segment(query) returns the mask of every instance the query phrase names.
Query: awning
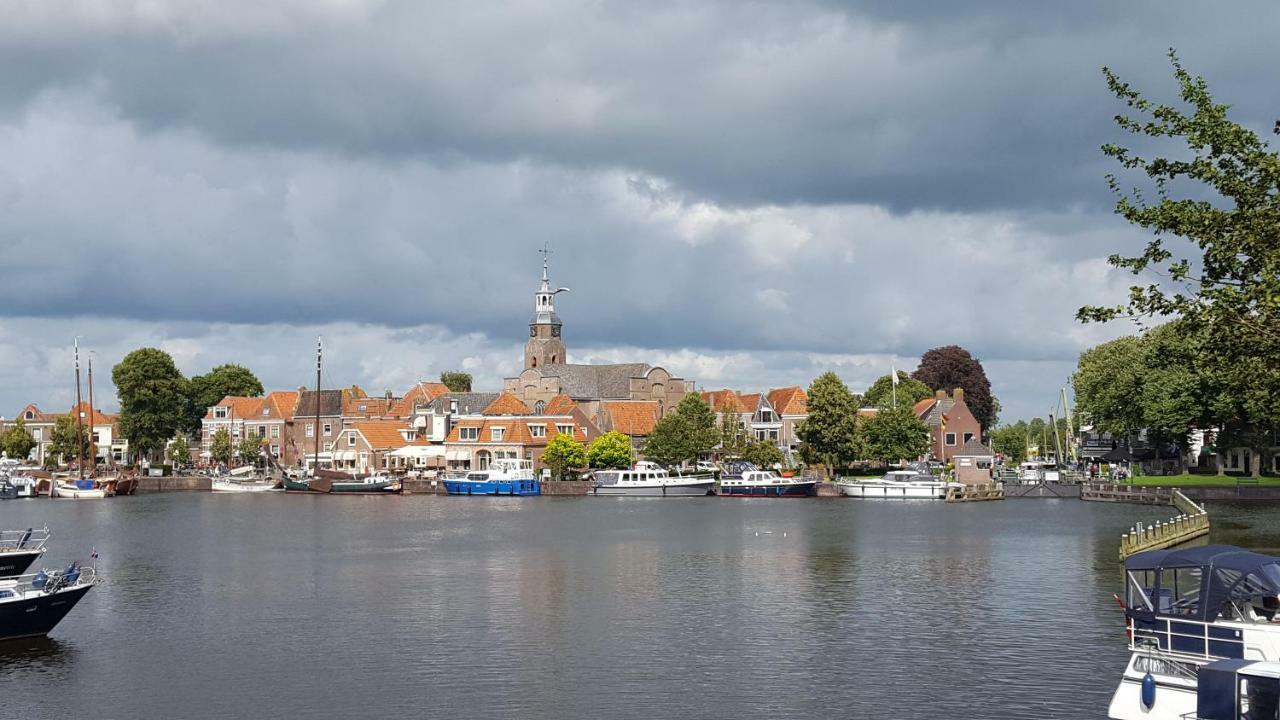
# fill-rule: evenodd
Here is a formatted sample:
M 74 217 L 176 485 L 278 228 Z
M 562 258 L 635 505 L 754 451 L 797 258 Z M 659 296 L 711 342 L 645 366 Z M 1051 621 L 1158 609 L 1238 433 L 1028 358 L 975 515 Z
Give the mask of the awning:
M 435 445 L 408 445 L 388 453 L 388 457 L 411 458 L 423 458 L 446 457 L 446 450 L 443 446 Z
M 349 460 L 354 461 L 356 458 L 356 452 L 348 450 L 349 451 L 339 451 L 335 453 L 335 460 Z
M 447 460 L 469 460 L 471 456 L 469 451 L 464 449 L 447 449 L 445 456 Z

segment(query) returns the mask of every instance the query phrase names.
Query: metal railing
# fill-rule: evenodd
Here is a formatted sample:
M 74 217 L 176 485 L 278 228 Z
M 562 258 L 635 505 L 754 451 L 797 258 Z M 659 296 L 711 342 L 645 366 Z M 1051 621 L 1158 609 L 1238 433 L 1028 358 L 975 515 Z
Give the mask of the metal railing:
M 9 552 L 19 550 L 40 550 L 50 537 L 50 532 L 47 526 L 40 529 L 12 530 L 0 531 L 0 552 Z
M 1244 657 L 1243 629 L 1191 620 L 1157 617 L 1154 622 L 1155 628 L 1142 628 L 1130 620 L 1131 637 L 1130 649 L 1136 651 L 1149 649 L 1153 647 L 1163 652 L 1184 655 L 1206 660 Z

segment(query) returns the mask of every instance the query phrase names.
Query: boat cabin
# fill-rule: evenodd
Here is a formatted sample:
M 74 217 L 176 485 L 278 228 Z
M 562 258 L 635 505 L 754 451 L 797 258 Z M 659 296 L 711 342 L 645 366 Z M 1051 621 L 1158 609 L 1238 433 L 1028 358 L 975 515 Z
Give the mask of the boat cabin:
M 1202 666 L 1197 675 L 1197 692 L 1195 717 L 1199 720 L 1251 720 L 1255 718 L 1277 718 L 1280 714 L 1280 663 L 1239 660 L 1222 660 Z

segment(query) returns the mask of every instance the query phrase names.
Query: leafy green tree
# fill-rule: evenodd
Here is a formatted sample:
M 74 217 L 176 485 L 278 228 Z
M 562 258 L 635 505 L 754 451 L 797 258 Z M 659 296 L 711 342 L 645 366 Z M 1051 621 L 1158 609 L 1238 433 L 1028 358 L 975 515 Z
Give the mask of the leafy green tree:
M 28 458 L 36 443 L 30 432 L 26 429 L 24 420 L 20 417 L 0 435 L 0 448 L 9 458 L 22 460 Z
M 440 382 L 446 386 L 452 392 L 471 392 L 472 386 L 472 377 L 470 373 L 459 371 L 443 371 L 440 376 Z
M 82 455 L 87 465 L 91 449 L 91 442 L 88 426 L 81 423 L 78 428 L 77 421 L 73 413 L 58 416 L 50 438 L 51 442 L 49 452 L 56 457 L 60 458 L 63 463 L 68 463 L 78 460 Z M 80 446 L 77 450 L 77 434 L 80 439 Z
M 548 443 L 541 456 L 541 460 L 552 472 L 557 479 L 566 479 L 570 471 L 586 467 L 588 459 L 587 449 L 569 433 L 557 433 Z
M 1072 380 L 1079 415 L 1098 432 L 1107 432 L 1118 438 L 1130 438 L 1144 426 L 1141 404 L 1137 400 L 1142 392 L 1144 353 L 1140 340 L 1130 336 L 1103 343 L 1082 353 Z M 1038 445 L 1043 442 L 1041 435 L 1032 435 L 1032 441 Z
M 928 452 L 930 447 L 930 434 L 928 426 L 913 413 L 910 407 L 900 405 L 896 408 L 882 408 L 876 415 L 862 422 L 862 432 L 865 438 L 866 453 L 870 458 L 888 463 L 919 458 Z
M 132 452 L 149 455 L 163 448 L 168 440 L 187 425 L 189 396 L 188 382 L 178 370 L 169 354 L 156 348 L 141 348 L 131 352 L 113 368 L 112 375 L 121 407 L 119 426 L 121 433 L 128 441 Z
M 204 375 L 193 376 L 188 383 L 188 399 L 185 431 L 194 432 L 200 428 L 202 419 L 209 408 L 215 405 L 228 396 L 257 397 L 263 395 L 264 389 L 258 378 L 247 368 L 234 364 L 224 364 L 214 368 Z
M 803 443 L 803 451 L 806 456 L 818 460 L 833 474 L 861 455 L 860 441 L 858 429 L 858 404 L 843 381 L 834 372 L 826 372 L 814 380 L 808 389 L 808 415 L 796 428 L 797 435 Z
M 748 433 L 740 413 L 729 411 L 725 411 L 720 414 L 720 438 L 719 445 L 722 453 L 728 457 L 741 457 L 748 443 Z
M 623 469 L 631 466 L 633 459 L 633 450 L 630 439 L 625 435 L 616 431 L 610 431 L 599 436 L 590 442 L 586 450 L 588 462 L 591 468 L 610 469 Z
M 254 433 L 246 433 L 237 448 L 237 453 L 240 459 L 243 463 L 250 464 L 255 463 L 260 457 L 261 450 L 266 441 Z
M 674 413 L 686 419 L 688 424 L 691 456 L 689 460 L 695 460 L 699 455 L 709 453 L 720 440 L 715 414 L 698 393 L 687 393 L 676 406 Z
M 896 390 L 896 398 L 899 405 L 905 405 L 909 407 L 922 400 L 932 397 L 934 393 L 932 389 L 924 383 L 913 378 L 904 371 L 898 370 L 897 374 L 899 381 Z M 863 403 L 869 406 L 878 407 L 891 406 L 895 394 L 891 375 L 886 374 L 875 381 L 863 396 Z
M 963 348 L 952 345 L 931 349 L 923 354 L 919 366 L 911 376 L 934 390 L 952 391 L 956 388 L 964 389 L 964 402 L 984 430 L 995 426 L 1000 406 L 991 391 L 991 386 L 981 362 Z
M 1002 455 L 1007 464 L 1019 464 L 1027 459 L 1028 435 L 1028 423 L 1021 420 L 1015 423 L 1003 425 L 994 429 L 990 433 L 991 444 L 994 451 Z
M 191 464 L 191 457 L 190 446 L 185 436 L 179 434 L 169 446 L 169 453 L 172 463 L 176 466 L 186 466 Z
M 213 460 L 222 463 L 230 463 L 234 452 L 234 447 L 230 433 L 225 426 L 217 429 L 212 438 L 210 449 L 210 455 Z
M 743 459 L 761 468 L 771 468 L 782 463 L 784 459 L 782 451 L 773 442 L 761 440 L 749 443 L 745 447 L 742 454 Z
M 660 420 L 645 442 L 643 451 L 646 458 L 665 466 L 672 466 L 697 459 L 699 455 L 711 451 L 720 440 L 720 432 L 716 425 L 715 415 L 706 402 L 697 393 L 687 393 L 673 411 Z

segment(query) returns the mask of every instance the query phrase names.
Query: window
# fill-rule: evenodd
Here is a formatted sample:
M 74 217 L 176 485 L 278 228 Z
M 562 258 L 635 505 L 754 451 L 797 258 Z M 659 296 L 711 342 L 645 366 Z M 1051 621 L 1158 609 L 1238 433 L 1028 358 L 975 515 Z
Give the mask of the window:
M 529 427 L 531 437 L 536 438 L 542 438 L 546 436 L 546 425 L 538 424 L 531 424 Z
M 568 434 L 572 435 L 574 432 L 574 426 L 570 424 L 557 424 L 556 429 L 557 433 L 564 434 Z
M 1201 584 L 1201 570 L 1198 566 L 1186 568 L 1166 568 L 1161 573 L 1159 594 L 1157 600 L 1157 612 L 1164 614 L 1185 615 L 1191 616 L 1198 614 Z
M 358 412 L 363 413 L 367 412 L 367 404 L 363 403 L 362 403 L 358 405 Z
M 534 408 L 534 414 L 540 415 L 544 413 L 545 407 L 545 403 L 540 400 L 535 403 Z
M 313 423 L 307 423 L 305 426 L 305 437 L 309 438 L 314 437 L 315 428 Z
M 963 433 L 963 442 L 966 443 L 974 438 L 974 434 L 969 432 Z
M 945 433 L 945 445 L 950 446 L 956 446 L 956 433 L 952 432 Z
M 273 439 L 278 439 L 280 436 L 280 425 L 272 425 L 270 432 L 270 437 Z
M 349 432 L 347 437 L 348 441 L 348 447 L 356 447 L 356 432 Z
M 266 438 L 266 425 L 259 425 L 257 429 L 259 433 L 257 433 L 259 438 Z
M 218 407 L 214 409 L 214 417 L 219 419 L 227 417 L 227 408 L 223 407 Z
M 478 440 L 479 427 L 459 427 L 459 439 L 463 441 L 474 441 Z
M 774 422 L 773 413 L 769 410 L 761 410 L 761 421 L 766 423 L 770 423 Z
M 450 410 L 449 410 L 451 414 L 456 414 L 458 411 L 458 404 L 457 400 L 451 400 L 449 406 Z
M 505 433 L 505 428 L 496 427 L 491 429 L 491 441 L 496 442 L 502 441 Z
M 28 420 L 34 420 L 34 412 L 29 410 L 25 413 L 25 418 Z
M 324 451 L 327 452 L 331 452 L 333 449 L 333 443 L 329 442 L 325 442 L 327 443 L 324 443 Z
M 328 437 L 332 435 L 332 423 L 323 423 L 323 430 L 324 436 Z
M 280 453 L 280 445 L 272 444 L 270 450 L 271 454 L 274 456 L 279 457 Z
M 269 408 L 263 408 L 262 413 L 263 416 L 269 416 L 270 413 Z

